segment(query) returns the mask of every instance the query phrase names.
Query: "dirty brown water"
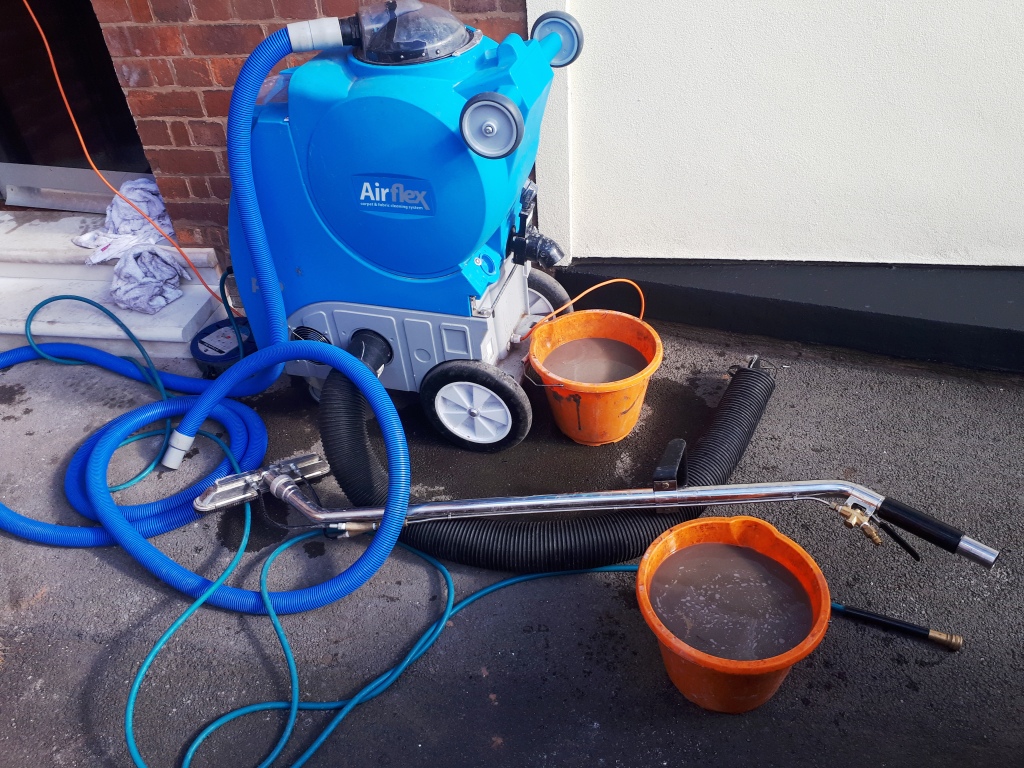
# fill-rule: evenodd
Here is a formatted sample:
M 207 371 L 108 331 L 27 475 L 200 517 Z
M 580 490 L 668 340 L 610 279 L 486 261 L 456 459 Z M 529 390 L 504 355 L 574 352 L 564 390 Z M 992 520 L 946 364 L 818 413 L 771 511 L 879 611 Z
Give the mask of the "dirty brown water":
M 583 338 L 567 342 L 554 349 L 543 362 L 543 367 L 560 378 L 581 383 L 600 384 L 623 380 L 635 375 L 647 367 L 648 361 L 642 353 L 628 344 L 617 340 L 604 338 Z
M 784 653 L 802 642 L 812 628 L 812 611 L 810 599 L 795 576 L 778 562 L 750 548 L 720 543 L 702 543 L 683 548 L 666 558 L 654 573 L 650 588 L 650 599 L 655 612 L 672 634 L 695 649 L 720 658 L 743 661 L 769 658 Z

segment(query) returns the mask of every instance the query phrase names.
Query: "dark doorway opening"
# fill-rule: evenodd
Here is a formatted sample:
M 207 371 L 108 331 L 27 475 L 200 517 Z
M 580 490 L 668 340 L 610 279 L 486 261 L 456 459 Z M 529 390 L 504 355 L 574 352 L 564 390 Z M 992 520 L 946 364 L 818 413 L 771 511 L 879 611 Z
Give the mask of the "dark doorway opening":
M 63 179 L 70 190 L 85 191 L 81 186 L 92 182 L 88 174 L 70 172 L 63 176 L 58 169 L 83 169 L 88 167 L 62 102 L 41 39 L 20 0 L 4 0 L 3 21 L 0 25 L 0 86 L 0 175 L 6 187 L 0 187 L 0 195 L 9 196 L 17 185 L 60 188 Z M 48 37 L 68 98 L 93 159 L 102 170 L 137 175 L 149 172 L 149 165 L 96 18 L 89 0 L 31 0 L 32 7 Z M 38 177 L 43 180 L 33 185 L 31 180 Z

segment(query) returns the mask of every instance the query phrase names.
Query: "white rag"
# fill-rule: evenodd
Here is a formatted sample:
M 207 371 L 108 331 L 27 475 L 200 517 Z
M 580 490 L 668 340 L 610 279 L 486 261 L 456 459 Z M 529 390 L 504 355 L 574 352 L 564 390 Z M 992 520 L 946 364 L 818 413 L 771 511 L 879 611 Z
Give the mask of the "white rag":
M 127 198 L 140 209 L 171 237 L 175 237 L 173 227 L 158 187 L 153 179 L 141 178 L 125 182 L 120 189 L 120 194 Z M 150 242 L 156 242 L 161 237 L 154 227 L 122 198 L 115 196 L 107 207 L 105 224 L 107 233 L 122 235 L 141 235 L 154 237 Z
M 153 315 L 165 306 L 183 295 L 179 287 L 181 277 L 188 278 L 188 274 L 178 263 L 172 254 L 163 249 L 151 245 L 137 247 L 122 255 L 114 270 L 114 275 L 111 286 L 111 294 L 114 301 L 121 308 L 134 310 Z
M 73 244 L 94 250 L 86 259 L 87 264 L 99 264 L 118 258 L 111 286 L 112 298 L 119 307 L 153 314 L 182 295 L 179 278 L 192 279 L 187 271 L 182 268 L 172 253 L 154 245 L 163 237 L 144 217 L 121 198 L 115 196 L 107 208 L 104 228 L 73 238 Z M 156 183 L 149 179 L 136 179 L 124 183 L 119 191 L 154 220 L 170 237 L 174 237 L 174 230 Z
M 73 238 L 73 242 L 79 246 L 97 250 L 87 259 L 87 263 L 101 263 L 120 256 L 122 252 L 141 244 L 153 244 L 161 240 L 162 236 L 143 216 L 120 197 L 115 196 L 107 208 L 104 228 Z M 130 200 L 150 217 L 171 237 L 175 236 L 172 224 L 156 183 L 152 180 L 143 178 L 127 181 L 120 187 L 120 193 Z

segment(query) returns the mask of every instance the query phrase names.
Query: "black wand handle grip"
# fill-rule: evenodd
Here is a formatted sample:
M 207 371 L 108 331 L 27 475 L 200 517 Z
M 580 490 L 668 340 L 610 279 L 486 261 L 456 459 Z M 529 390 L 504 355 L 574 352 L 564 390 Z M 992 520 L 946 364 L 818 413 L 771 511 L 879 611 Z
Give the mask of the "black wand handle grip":
M 878 517 L 947 551 L 956 553 L 965 533 L 925 513 L 890 498 L 885 498 L 876 512 Z

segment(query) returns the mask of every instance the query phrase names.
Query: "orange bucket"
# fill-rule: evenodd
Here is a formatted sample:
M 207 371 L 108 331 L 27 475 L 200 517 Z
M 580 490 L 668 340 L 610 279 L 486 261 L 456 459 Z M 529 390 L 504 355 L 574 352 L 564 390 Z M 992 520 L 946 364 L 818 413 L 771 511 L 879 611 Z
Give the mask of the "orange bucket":
M 561 431 L 577 443 L 595 446 L 619 441 L 626 437 L 637 423 L 650 378 L 660 366 L 663 356 L 663 347 L 659 336 L 651 326 L 632 315 L 608 310 L 585 310 L 568 314 L 536 326 L 532 332 L 529 356 L 530 364 L 541 380 L 556 422 Z M 553 351 L 565 343 L 583 338 L 603 338 L 623 342 L 640 352 L 649 364 L 635 375 L 622 380 L 605 383 L 577 382 L 557 376 L 544 366 L 544 362 Z
M 829 622 L 831 605 L 829 589 L 821 570 L 806 551 L 771 525 L 757 518 L 739 516 L 730 518 L 701 518 L 681 524 L 665 532 L 650 545 L 640 563 L 637 580 L 637 595 L 642 615 L 658 639 L 664 664 L 671 680 L 687 699 L 706 709 L 726 713 L 742 713 L 760 706 L 773 696 L 793 665 L 809 655 L 823 639 Z M 702 652 L 681 641 L 668 630 L 654 611 L 648 592 L 655 571 L 668 556 L 681 549 L 698 543 L 721 543 L 748 547 L 777 561 L 795 576 L 809 596 L 812 610 L 812 627 L 804 640 L 786 652 L 770 658 L 747 661 L 725 659 Z

